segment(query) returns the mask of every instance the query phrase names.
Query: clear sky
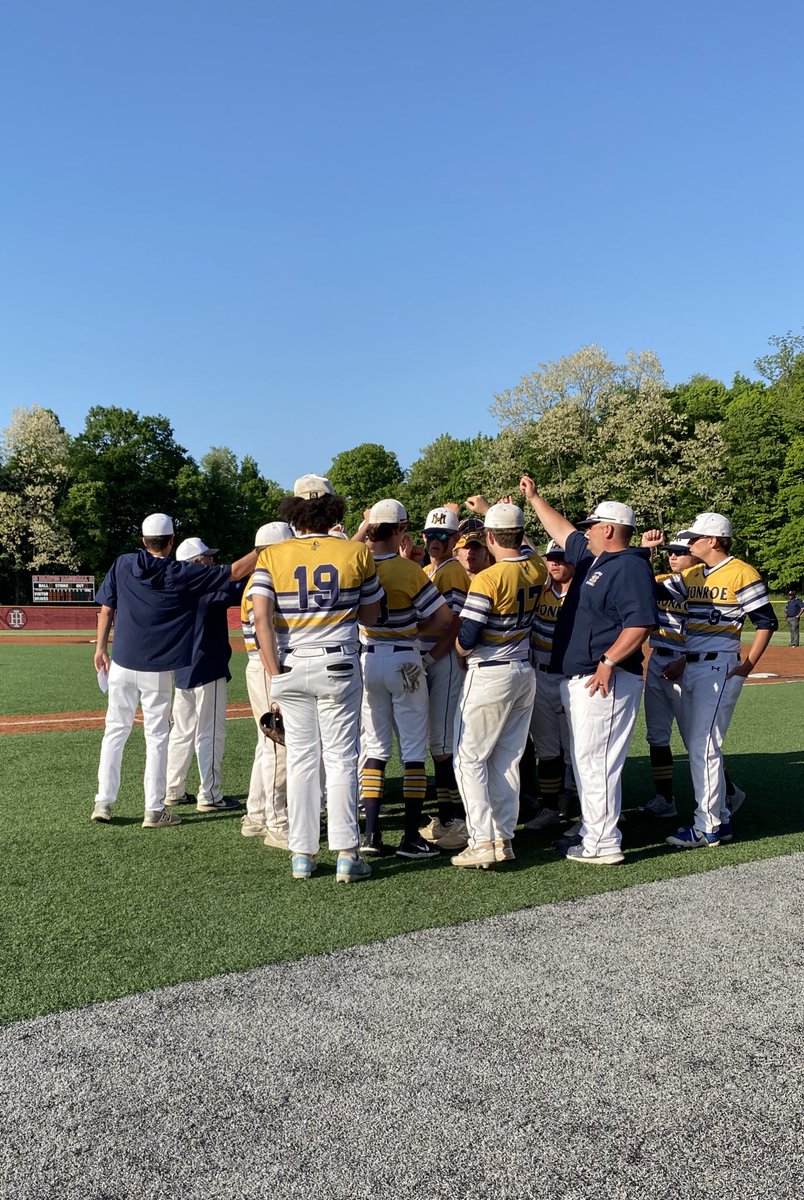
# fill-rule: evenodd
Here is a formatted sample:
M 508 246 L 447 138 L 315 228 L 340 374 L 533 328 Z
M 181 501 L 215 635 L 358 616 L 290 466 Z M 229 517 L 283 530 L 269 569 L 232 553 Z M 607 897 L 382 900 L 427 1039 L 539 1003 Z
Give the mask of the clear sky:
M 0 427 L 17 404 L 51 406 L 74 434 L 91 404 L 113 404 L 170 417 L 179 441 L 198 457 L 214 444 L 253 454 L 266 474 L 286 485 L 305 470 L 326 470 L 334 454 L 364 441 L 382 441 L 407 466 L 434 436 L 495 430 L 488 409 L 494 395 L 543 362 L 595 341 L 618 359 L 629 349 L 654 349 L 674 383 L 700 370 L 728 380 L 766 350 L 767 337 L 804 325 L 803 7 L 798 0 L 684 0 L 658 5 L 639 0 L 206 0 L 0 0 L 0 272 Z

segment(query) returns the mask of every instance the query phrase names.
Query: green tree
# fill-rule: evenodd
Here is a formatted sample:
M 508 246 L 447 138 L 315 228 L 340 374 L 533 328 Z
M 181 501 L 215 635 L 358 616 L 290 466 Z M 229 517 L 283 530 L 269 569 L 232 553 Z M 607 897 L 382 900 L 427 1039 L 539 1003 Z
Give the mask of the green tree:
M 66 500 L 64 513 L 83 558 L 96 573 L 103 573 L 117 554 L 135 548 L 139 543 L 141 521 L 150 512 L 163 511 L 171 515 L 175 514 L 178 495 L 178 477 L 182 468 L 192 462 L 185 449 L 176 442 L 170 421 L 162 416 L 142 416 L 136 412 L 115 407 L 92 406 L 87 415 L 83 432 L 74 439 L 71 455 L 71 467 L 74 481 Z
M 402 499 L 406 506 L 412 529 L 422 529 L 428 510 L 449 502 L 461 504 L 468 496 L 485 489 L 494 440 L 486 435 L 479 434 L 472 438 L 458 439 L 444 433 L 420 451 L 421 456 L 408 469 Z
M 73 571 L 79 564 L 76 547 L 60 516 L 60 506 L 69 482 L 70 439 L 54 412 L 41 406 L 34 406 L 30 409 L 16 408 L 0 444 L 0 578 L 4 591 L 10 590 L 16 602 L 30 601 L 29 571 Z
M 220 549 L 221 561 L 231 561 L 243 555 L 253 544 L 254 535 L 259 526 L 275 518 L 279 503 L 284 494 L 278 484 L 262 478 L 254 459 L 247 455 L 239 464 L 235 453 L 226 447 L 213 447 L 201 460 L 200 466 L 190 462 L 180 469 L 177 482 L 177 533 L 179 537 L 200 536 L 210 545 Z
M 350 531 L 355 530 L 362 519 L 363 511 L 375 501 L 384 498 L 395 497 L 400 493 L 404 477 L 396 455 L 379 444 L 365 443 L 336 455 L 327 474 L 336 492 L 347 501 L 346 521 Z

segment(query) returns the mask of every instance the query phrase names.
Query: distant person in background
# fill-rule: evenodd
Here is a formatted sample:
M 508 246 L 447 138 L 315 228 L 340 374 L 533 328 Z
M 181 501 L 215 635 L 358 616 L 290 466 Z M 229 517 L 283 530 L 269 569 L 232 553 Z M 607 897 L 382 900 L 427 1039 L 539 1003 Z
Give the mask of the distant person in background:
M 227 692 L 231 676 L 228 665 L 232 653 L 228 631 L 227 608 L 240 603 L 244 584 L 229 581 L 219 591 L 206 594 L 199 600 L 195 618 L 191 665 L 175 671 L 175 689 L 172 708 L 172 726 L 169 738 L 165 805 L 171 807 L 195 803 L 199 813 L 213 813 L 241 807 L 237 800 L 223 795 L 221 765 L 225 747 Z M 176 551 L 176 561 L 212 566 L 219 549 L 208 547 L 199 537 L 191 537 L 181 542 Z M 198 763 L 199 787 L 197 797 L 185 792 L 186 779 L 194 754 Z
M 791 590 L 788 594 L 788 599 L 785 608 L 785 615 L 790 636 L 790 647 L 795 648 L 799 647 L 799 642 L 800 622 L 801 614 L 804 609 L 804 603 L 798 598 L 795 590 Z
M 147 517 L 142 526 L 143 549 L 117 557 L 97 593 L 96 602 L 101 605 L 94 665 L 100 677 L 108 680 L 108 706 L 98 772 L 98 788 L 91 820 L 108 823 L 119 791 L 122 754 L 132 727 L 138 703 L 142 706 L 146 751 L 144 828 L 152 829 L 180 824 L 180 816 L 165 807 L 167 756 L 173 672 L 191 665 L 196 614 L 199 600 L 248 575 L 257 561 L 254 551 L 228 567 L 176 562 L 170 558 L 174 537 L 172 518 L 157 512 Z M 107 645 L 114 625 L 113 657 L 110 662 Z

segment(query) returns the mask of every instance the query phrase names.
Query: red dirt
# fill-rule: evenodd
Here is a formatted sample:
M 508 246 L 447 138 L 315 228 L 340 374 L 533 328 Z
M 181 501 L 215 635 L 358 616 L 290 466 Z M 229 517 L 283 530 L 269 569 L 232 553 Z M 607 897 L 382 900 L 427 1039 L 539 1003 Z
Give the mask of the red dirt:
M 102 728 L 105 721 L 105 712 L 80 711 L 48 714 L 25 714 L 0 717 L 0 736 L 6 734 L 35 733 L 59 731 L 70 731 Z M 235 703 L 227 705 L 227 719 L 253 718 L 250 705 L 246 703 Z M 142 719 L 139 711 L 134 724 L 142 726 Z

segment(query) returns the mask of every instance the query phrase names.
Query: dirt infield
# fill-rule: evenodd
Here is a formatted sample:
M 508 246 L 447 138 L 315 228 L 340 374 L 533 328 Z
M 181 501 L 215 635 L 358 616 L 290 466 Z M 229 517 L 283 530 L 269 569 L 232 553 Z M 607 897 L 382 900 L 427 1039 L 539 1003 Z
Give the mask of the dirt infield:
M 102 728 L 105 721 L 105 711 L 82 711 L 76 712 L 26 714 L 0 717 L 0 735 L 95 729 Z M 253 719 L 250 705 L 246 703 L 234 703 L 227 706 L 227 720 Z M 142 719 L 139 710 L 134 724 L 142 726 Z

